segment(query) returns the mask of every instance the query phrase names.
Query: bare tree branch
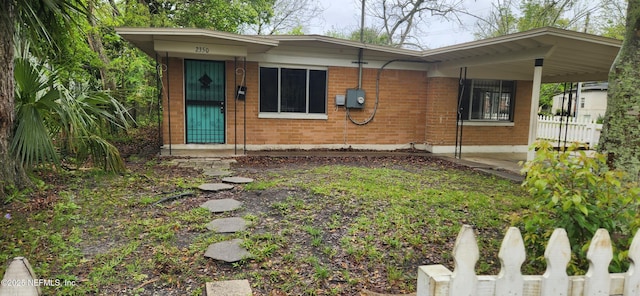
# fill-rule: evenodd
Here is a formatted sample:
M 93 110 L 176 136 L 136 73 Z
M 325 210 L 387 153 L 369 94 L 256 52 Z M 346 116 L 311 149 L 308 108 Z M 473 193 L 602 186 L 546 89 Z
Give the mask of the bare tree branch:
M 369 26 L 381 28 L 389 38 L 389 45 L 401 47 L 402 46 L 408 46 L 408 40 L 412 39 L 416 39 L 421 26 L 426 26 L 431 19 L 442 19 L 449 20 L 451 15 L 457 19 L 456 14 L 463 10 L 461 0 L 455 0 L 378 0 L 366 2 L 366 14 L 374 18 L 373 25 Z M 361 5 L 363 0 L 359 0 Z
M 247 32 L 254 33 L 260 35 L 268 35 L 286 33 L 291 31 L 299 27 L 303 27 L 321 14 L 325 10 L 317 1 L 309 0 L 275 0 L 273 7 L 273 13 L 272 15 L 260 17 L 258 24 L 250 26 L 244 29 Z

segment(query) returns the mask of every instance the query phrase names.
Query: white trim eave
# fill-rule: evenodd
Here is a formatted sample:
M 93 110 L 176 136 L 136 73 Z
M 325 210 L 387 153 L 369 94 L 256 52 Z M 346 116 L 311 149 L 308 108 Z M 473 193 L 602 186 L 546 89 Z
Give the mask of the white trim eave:
M 601 44 L 616 47 L 621 47 L 622 41 L 610 38 L 579 32 L 549 27 L 545 27 L 537 29 L 486 39 L 468 42 L 430 50 L 424 50 L 422 58 L 428 58 L 431 56 L 462 50 L 466 50 L 494 45 L 536 37 L 545 36 L 554 36 Z
M 346 39 L 342 39 L 320 35 L 271 35 L 266 37 L 279 41 L 283 43 L 288 42 L 299 42 L 303 41 L 318 42 L 343 46 L 347 47 L 358 48 L 375 51 L 403 55 L 408 57 L 418 58 L 422 56 L 422 52 L 414 50 L 371 44 L 363 43 Z
M 119 27 L 114 30 L 120 35 L 135 35 L 170 36 L 178 37 L 183 36 L 197 36 L 234 41 L 250 43 L 271 46 L 278 46 L 279 41 L 263 37 L 236 34 L 224 32 L 193 28 L 143 28 L 123 27 Z

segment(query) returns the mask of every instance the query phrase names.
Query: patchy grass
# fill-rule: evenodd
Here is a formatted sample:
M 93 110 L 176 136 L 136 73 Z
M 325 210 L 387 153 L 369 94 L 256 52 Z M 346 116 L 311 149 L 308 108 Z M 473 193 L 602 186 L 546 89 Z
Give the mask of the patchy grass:
M 130 173 L 120 176 L 106 175 L 91 171 L 63 175 L 64 183 L 49 189 L 47 204 L 38 206 L 17 201 L 0 209 L 3 215 L 10 212 L 10 219 L 0 218 L 1 233 L 0 262 L 7 262 L 14 256 L 27 256 L 39 278 L 75 281 L 75 286 L 43 287 L 46 294 L 67 295 L 101 294 L 154 295 L 201 295 L 205 281 L 248 278 L 256 295 L 356 295 L 364 289 L 388 293 L 414 292 L 418 265 L 433 264 L 453 265 L 449 255 L 461 224 L 472 224 L 477 230 L 483 254 L 477 272 L 497 272 L 497 250 L 511 215 L 516 215 L 530 203 L 517 184 L 470 171 L 436 165 L 426 161 L 418 163 L 407 162 L 401 158 L 392 158 L 369 166 L 361 164 L 299 164 L 272 169 L 268 166 L 252 170 L 237 168 L 238 174 L 254 177 L 257 181 L 226 193 L 208 194 L 196 192 L 196 196 L 153 205 L 164 197 L 189 190 L 205 181 L 199 172 L 155 161 L 130 166 Z M 202 257 L 208 244 L 241 237 L 254 257 L 232 264 L 221 263 Z M 233 215 L 244 217 L 251 223 L 246 231 L 228 235 L 214 234 L 204 227 L 212 219 Z M 235 213 L 212 214 L 198 206 L 210 198 L 235 198 L 244 202 L 243 208 Z
M 278 234 L 276 239 L 264 239 L 264 234 L 248 236 L 257 246 L 247 245 L 253 252 L 259 254 L 254 261 L 264 268 L 280 270 L 279 278 L 252 283 L 264 291 L 280 291 L 286 294 L 309 293 L 313 290 L 328 294 L 333 291 L 340 295 L 350 293 L 354 287 L 401 293 L 415 291 L 416 269 L 419 265 L 441 263 L 451 266 L 450 252 L 461 224 L 472 224 L 479 232 L 479 243 L 483 249 L 485 257 L 478 267 L 478 273 L 497 272 L 497 251 L 510 216 L 529 204 L 519 187 L 510 182 L 472 172 L 447 169 L 438 170 L 426 169 L 415 171 L 387 168 L 374 168 L 334 165 L 304 170 L 294 170 L 271 176 L 251 186 L 262 190 L 278 188 L 295 188 L 304 190 L 297 195 L 289 196 L 282 201 L 274 202 L 268 216 L 277 219 L 263 219 L 260 224 L 271 235 Z M 308 287 L 310 291 L 282 289 L 280 285 L 296 279 L 298 287 Z

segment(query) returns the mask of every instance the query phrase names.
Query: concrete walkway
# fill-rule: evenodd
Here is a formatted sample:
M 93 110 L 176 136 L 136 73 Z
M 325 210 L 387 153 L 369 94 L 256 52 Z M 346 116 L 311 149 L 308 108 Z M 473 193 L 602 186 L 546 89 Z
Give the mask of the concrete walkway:
M 526 161 L 527 153 L 463 153 L 461 159 L 456 159 L 453 154 L 433 154 L 434 156 L 475 169 L 480 171 L 498 176 L 519 183 L 523 181 L 525 177 L 521 172 L 522 166 L 519 164 Z
M 522 168 L 518 163 L 526 160 L 526 153 L 463 153 L 461 159 L 456 159 L 453 154 L 434 154 L 424 151 L 373 151 L 351 150 L 297 150 L 293 151 L 287 150 L 253 151 L 247 151 L 243 153 L 242 149 L 237 150 L 221 149 L 172 149 L 172 156 L 187 156 L 198 159 L 206 158 L 212 161 L 220 163 L 224 159 L 239 157 L 246 155 L 253 156 L 296 157 L 311 156 L 334 157 L 363 156 L 427 156 L 436 157 L 463 165 L 488 173 L 517 182 L 524 180 L 524 176 L 520 172 Z M 161 155 L 168 156 L 168 150 L 164 149 Z M 173 161 L 180 161 L 189 162 L 189 159 L 177 160 Z

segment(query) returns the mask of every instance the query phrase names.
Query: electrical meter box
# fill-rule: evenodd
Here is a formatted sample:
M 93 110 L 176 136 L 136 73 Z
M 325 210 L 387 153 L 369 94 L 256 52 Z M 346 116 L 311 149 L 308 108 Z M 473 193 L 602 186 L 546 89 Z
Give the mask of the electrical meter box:
M 362 89 L 347 89 L 346 98 L 346 108 L 359 109 L 360 109 L 364 108 L 365 98 L 365 91 Z

